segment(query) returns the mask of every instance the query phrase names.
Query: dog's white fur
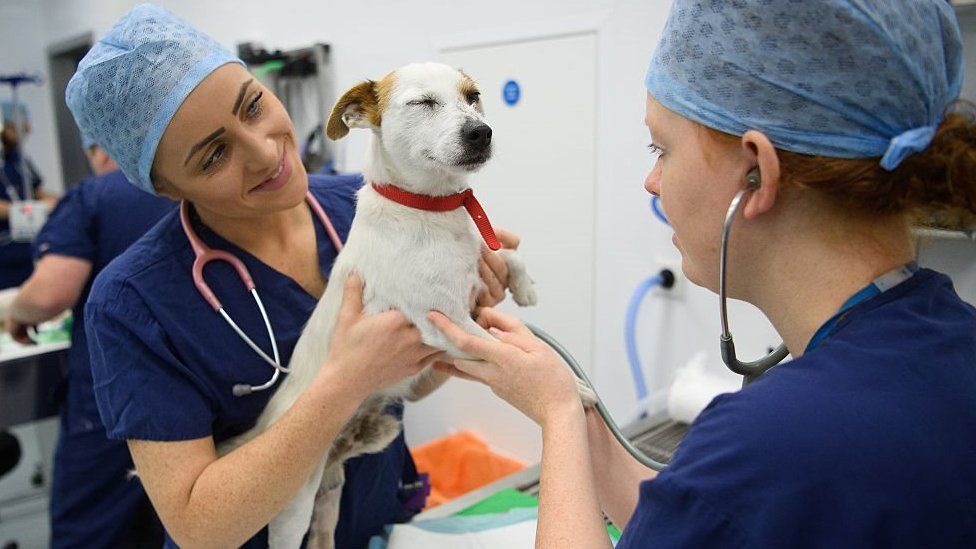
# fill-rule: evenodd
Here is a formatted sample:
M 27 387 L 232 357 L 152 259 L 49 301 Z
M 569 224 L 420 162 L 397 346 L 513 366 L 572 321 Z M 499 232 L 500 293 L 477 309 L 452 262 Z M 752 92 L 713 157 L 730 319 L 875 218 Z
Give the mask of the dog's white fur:
M 467 177 L 488 159 L 491 149 L 473 155 L 461 136 L 464 124 L 485 123 L 480 101 L 472 101 L 474 85 L 466 75 L 446 65 L 423 63 L 399 68 L 378 83 L 365 83 L 350 90 L 337 104 L 329 124 L 330 137 L 341 137 L 351 126 L 373 131 L 364 174 L 367 183 L 358 194 L 357 211 L 345 246 L 333 268 L 328 286 L 295 348 L 288 373 L 252 429 L 219 445 L 218 452 L 222 456 L 259 435 L 284 415 L 313 379 L 326 358 L 342 296 L 343 282 L 351 272 L 364 279 L 364 313 L 371 314 L 393 309 L 401 310 L 420 330 L 425 343 L 463 357 L 425 318 L 430 310 L 441 311 L 469 333 L 490 337 L 470 316 L 474 301 L 483 284 L 477 270 L 483 240 L 464 208 L 448 212 L 427 212 L 400 205 L 380 196 L 368 182 L 395 185 L 415 193 L 437 196 L 453 194 L 468 188 Z M 357 455 L 381 451 L 400 434 L 400 421 L 383 412 L 396 398 L 421 399 L 445 379 L 428 367 L 418 375 L 370 397 L 346 425 L 313 475 L 268 527 L 270 547 L 298 547 L 316 512 L 312 541 L 317 546 L 332 547 L 344 474 L 343 461 Z M 523 263 L 513 251 L 502 251 L 509 270 L 509 285 L 515 301 L 521 305 L 535 304 L 536 295 Z M 432 99 L 434 104 L 417 103 Z

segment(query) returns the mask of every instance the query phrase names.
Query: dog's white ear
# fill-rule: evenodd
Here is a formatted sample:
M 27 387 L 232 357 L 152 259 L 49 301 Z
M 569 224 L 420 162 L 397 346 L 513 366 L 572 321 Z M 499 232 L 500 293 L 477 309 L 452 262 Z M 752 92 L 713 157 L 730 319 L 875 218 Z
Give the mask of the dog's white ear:
M 327 126 L 327 134 L 330 139 L 337 140 L 348 134 L 350 128 L 374 128 L 380 126 L 380 115 L 375 81 L 368 80 L 350 89 L 338 100 L 331 113 Z

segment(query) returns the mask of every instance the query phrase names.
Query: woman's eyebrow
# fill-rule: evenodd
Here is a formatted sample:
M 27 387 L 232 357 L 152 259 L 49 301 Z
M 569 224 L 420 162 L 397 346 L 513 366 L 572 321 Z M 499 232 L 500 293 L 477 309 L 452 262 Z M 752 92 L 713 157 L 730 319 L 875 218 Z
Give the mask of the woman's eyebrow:
M 246 92 L 251 82 L 253 82 L 253 77 L 243 83 L 240 87 L 239 93 L 233 107 L 232 114 L 236 116 L 240 107 L 242 103 Z
M 194 154 L 201 148 L 205 146 L 212 141 L 218 137 L 226 131 L 224 127 L 222 127 L 217 130 L 211 134 L 206 137 L 198 143 L 192 147 L 188 154 L 184 163 L 184 166 L 186 166 Z

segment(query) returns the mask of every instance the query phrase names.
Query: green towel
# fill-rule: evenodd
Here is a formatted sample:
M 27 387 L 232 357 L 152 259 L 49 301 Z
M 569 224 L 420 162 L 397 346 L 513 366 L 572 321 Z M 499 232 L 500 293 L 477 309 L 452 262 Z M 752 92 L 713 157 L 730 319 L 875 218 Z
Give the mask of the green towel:
M 529 508 L 538 506 L 538 498 L 524 493 L 514 488 L 510 488 L 501 491 L 456 514 L 455 516 L 473 516 L 504 512 L 518 508 Z M 615 544 L 619 540 L 621 533 L 615 526 L 608 524 L 608 533 Z
M 485 499 L 458 513 L 457 516 L 471 516 L 505 512 L 517 508 L 529 508 L 538 506 L 538 498 L 525 494 L 518 490 L 513 488 L 509 488 L 501 491 Z

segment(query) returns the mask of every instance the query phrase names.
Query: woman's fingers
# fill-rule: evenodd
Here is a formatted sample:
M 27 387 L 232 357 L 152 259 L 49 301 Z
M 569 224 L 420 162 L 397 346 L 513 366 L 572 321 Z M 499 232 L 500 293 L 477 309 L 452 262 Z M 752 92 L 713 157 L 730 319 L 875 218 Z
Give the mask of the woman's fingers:
M 538 347 L 536 338 L 532 334 L 526 335 L 514 332 L 506 332 L 490 326 L 488 330 L 491 335 L 502 342 L 520 349 L 525 352 L 530 352 Z
M 501 281 L 508 279 L 508 265 L 501 254 L 491 250 L 485 246 L 482 246 L 482 258 Z
M 495 231 L 498 238 L 503 248 L 515 250 L 519 247 L 520 241 L 520 237 L 514 233 L 501 228 L 496 228 Z
M 455 347 L 463 352 L 488 361 L 499 362 L 510 356 L 504 344 L 477 337 L 467 333 L 441 313 L 433 311 L 428 314 L 428 318 L 440 332 L 444 334 Z
M 478 310 L 478 324 L 486 328 L 494 327 L 498 328 L 506 332 L 510 332 L 529 336 L 533 335 L 524 323 L 516 317 L 502 313 L 492 308 L 485 307 Z
M 502 254 L 490 250 L 485 247 L 482 252 L 482 259 L 486 264 L 499 282 L 502 289 L 502 297 L 504 297 L 504 288 L 508 286 L 509 272 L 508 266 Z
M 493 386 L 499 372 L 499 366 L 493 363 L 486 361 L 475 361 L 471 360 L 455 359 L 454 366 L 458 371 L 466 375 L 471 379 Z
M 347 326 L 361 316 L 363 309 L 362 297 L 363 295 L 363 284 L 361 278 L 355 274 L 351 274 L 346 279 L 344 283 L 343 296 L 341 304 L 337 323 L 341 326 Z
M 497 272 L 493 269 L 488 261 L 486 261 L 486 255 L 479 259 L 479 274 L 482 281 L 485 285 L 491 301 L 484 299 L 480 301 L 489 303 L 493 302 L 497 303 L 503 300 L 505 296 L 505 288 L 504 283 Z
M 483 383 L 483 381 L 456 368 L 453 364 L 446 362 L 436 362 L 433 366 L 434 370 L 465 380 Z

